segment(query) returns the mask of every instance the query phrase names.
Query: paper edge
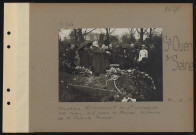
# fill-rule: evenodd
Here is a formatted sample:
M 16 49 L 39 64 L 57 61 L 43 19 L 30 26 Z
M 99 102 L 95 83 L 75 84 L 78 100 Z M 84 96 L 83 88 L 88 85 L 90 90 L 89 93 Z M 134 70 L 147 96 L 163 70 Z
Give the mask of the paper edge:
M 29 67 L 29 11 L 29 3 L 4 3 L 4 53 L 3 60 L 4 58 L 3 69 L 3 75 L 4 73 L 3 80 L 3 123 L 2 128 L 4 133 L 27 132 L 29 132 L 29 71 L 28 73 Z M 6 35 L 9 30 L 11 33 L 10 35 Z M 11 47 L 9 50 L 6 45 L 10 45 Z M 9 88 L 11 92 L 7 92 L 7 88 Z M 7 105 L 8 100 L 12 104 Z M 19 15 L 24 12 L 22 11 L 26 11 L 23 15 Z M 19 76 L 22 74 L 24 76 Z M 21 56 L 23 59 L 21 60 Z M 17 97 L 20 96 L 20 98 Z M 21 95 L 22 92 L 22 97 Z

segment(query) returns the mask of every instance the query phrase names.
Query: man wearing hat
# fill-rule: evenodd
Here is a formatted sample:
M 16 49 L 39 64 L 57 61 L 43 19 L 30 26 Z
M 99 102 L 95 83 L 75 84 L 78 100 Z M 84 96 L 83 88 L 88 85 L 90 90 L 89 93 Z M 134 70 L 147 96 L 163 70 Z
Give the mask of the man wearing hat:
M 82 42 L 84 43 L 81 43 L 78 50 L 79 50 L 80 62 L 80 66 L 87 68 L 90 68 L 91 64 L 90 63 L 91 59 L 89 50 L 89 46 L 90 42 L 86 41 Z
M 137 57 L 137 51 L 134 44 L 131 44 L 128 48 L 128 55 L 129 53 L 128 57 L 129 63 L 129 68 L 131 68 L 135 67 L 135 61 Z
M 74 62 L 75 54 L 75 46 L 76 45 L 72 44 L 71 45 L 67 52 L 67 56 L 68 64 L 69 62 L 71 66 L 75 66 Z
M 140 50 L 139 55 L 139 59 L 138 60 L 139 62 L 142 61 L 143 58 L 148 58 L 148 52 L 145 48 L 145 45 L 142 45 L 142 50 Z

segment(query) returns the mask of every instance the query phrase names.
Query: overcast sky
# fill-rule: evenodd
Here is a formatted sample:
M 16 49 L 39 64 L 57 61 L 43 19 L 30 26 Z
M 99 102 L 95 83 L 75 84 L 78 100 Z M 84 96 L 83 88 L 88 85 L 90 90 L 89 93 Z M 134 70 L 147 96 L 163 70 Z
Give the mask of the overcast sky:
M 129 29 L 127 28 L 116 28 L 114 31 L 114 27 L 113 29 L 112 27 L 110 31 L 113 31 L 111 35 L 116 35 L 121 36 L 125 33 L 129 33 Z M 64 38 L 65 37 L 69 36 L 70 32 L 74 29 L 60 29 L 59 31 L 59 35 L 62 41 Z M 95 28 L 89 28 L 88 27 L 87 32 L 93 30 L 93 31 L 91 32 L 100 34 L 102 33 L 106 33 L 106 32 L 105 28 L 98 28 L 94 30 L 93 29 Z M 155 31 L 157 34 L 161 34 L 162 30 L 162 28 L 156 28 Z M 135 33 L 135 38 L 138 39 L 140 38 L 138 33 L 136 32 L 135 31 L 136 35 Z M 84 31 L 87 29 L 85 28 L 81 29 Z M 147 36 L 144 36 L 144 40 L 146 37 Z M 149 28 L 147 31 L 149 32 Z

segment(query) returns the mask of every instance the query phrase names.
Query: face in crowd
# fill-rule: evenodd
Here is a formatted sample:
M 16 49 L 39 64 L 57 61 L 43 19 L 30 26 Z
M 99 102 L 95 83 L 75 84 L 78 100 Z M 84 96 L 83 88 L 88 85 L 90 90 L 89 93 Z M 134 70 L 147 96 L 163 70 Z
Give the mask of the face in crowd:
M 99 47 L 98 43 L 99 42 L 95 41 L 93 42 L 93 46 L 98 47 Z
M 145 48 L 145 45 L 142 45 L 142 50 L 146 49 Z
M 150 48 L 153 49 L 154 47 L 153 43 L 152 45 L 151 43 Z
M 109 44 L 109 49 L 112 49 L 112 44 Z
M 103 44 L 101 48 L 101 49 L 105 50 L 106 48 L 107 47 Z
M 133 48 L 136 46 L 133 44 L 131 44 L 130 47 Z
M 70 48 L 73 49 L 75 48 L 75 45 L 73 44 L 72 43 Z

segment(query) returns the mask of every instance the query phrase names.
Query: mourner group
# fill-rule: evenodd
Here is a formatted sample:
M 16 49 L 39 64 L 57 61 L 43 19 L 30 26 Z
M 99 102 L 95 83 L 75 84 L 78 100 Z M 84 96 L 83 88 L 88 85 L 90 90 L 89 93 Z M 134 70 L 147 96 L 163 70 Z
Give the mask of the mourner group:
M 84 67 L 90 69 L 93 73 L 94 76 L 98 76 L 105 73 L 108 68 L 109 70 L 111 66 L 114 66 L 124 70 L 132 68 L 135 68 L 141 71 L 147 72 L 153 75 L 153 70 L 155 71 L 154 67 L 153 69 L 153 64 L 159 64 L 156 61 L 156 52 L 157 54 L 154 44 L 142 44 L 139 46 L 137 46 L 133 43 L 129 44 L 125 47 L 118 45 L 114 45 L 110 43 L 109 45 L 101 44 L 97 41 L 89 42 L 85 41 L 79 45 L 74 44 L 70 44 L 68 48 L 63 52 L 61 57 L 65 63 L 67 67 L 75 67 L 79 66 Z

